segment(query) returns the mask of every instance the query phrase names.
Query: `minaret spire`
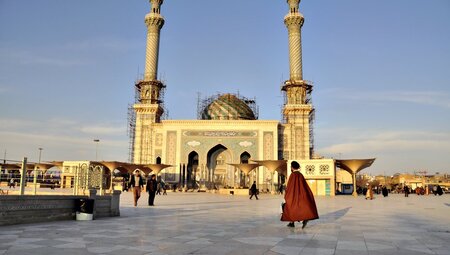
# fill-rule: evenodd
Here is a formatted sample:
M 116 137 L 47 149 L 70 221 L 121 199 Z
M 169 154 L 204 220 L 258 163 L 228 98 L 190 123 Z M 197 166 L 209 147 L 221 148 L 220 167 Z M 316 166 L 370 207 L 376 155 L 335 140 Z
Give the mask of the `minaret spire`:
M 295 81 L 299 81 L 303 79 L 302 70 L 302 56 L 301 33 L 301 29 L 304 23 L 304 19 L 303 15 L 299 11 L 299 6 L 300 0 L 288 0 L 289 8 L 289 13 L 285 17 L 284 22 L 288 30 L 289 38 L 289 48 L 290 70 L 290 79 Z
M 151 6 L 151 10 L 145 17 L 145 23 L 147 27 L 147 36 L 146 53 L 145 64 L 144 79 L 138 82 L 136 85 L 139 90 L 139 102 L 142 104 L 153 104 L 158 105 L 161 103 L 160 92 L 165 87 L 163 83 L 157 79 L 159 53 L 160 31 L 163 26 L 165 21 L 160 13 L 161 5 L 163 4 L 163 0 L 150 0 Z M 157 116 L 156 122 L 159 122 L 159 116 Z M 162 114 L 162 109 L 160 109 L 160 113 Z
M 289 11 L 283 20 L 288 30 L 289 44 L 289 51 L 290 73 L 289 80 L 285 81 L 282 89 L 285 93 L 285 101 L 283 111 L 283 117 L 285 121 L 284 131 L 284 135 L 290 139 L 290 143 L 285 144 L 284 150 L 289 152 L 285 158 L 294 159 L 309 159 L 313 152 L 313 146 L 312 125 L 314 109 L 311 102 L 312 83 L 303 79 L 302 64 L 302 43 L 301 30 L 304 23 L 304 17 L 299 11 L 299 5 L 301 0 L 287 0 L 289 7 Z
M 132 132 L 133 145 L 132 162 L 140 164 L 151 163 L 155 163 L 153 160 L 154 146 L 152 138 L 155 124 L 161 122 L 161 117 L 164 112 L 162 104 L 162 91 L 166 86 L 157 78 L 158 69 L 159 48 L 160 38 L 160 33 L 165 21 L 161 14 L 161 6 L 164 0 L 149 0 L 151 7 L 150 11 L 145 17 L 145 23 L 147 27 L 147 38 L 145 62 L 145 68 L 143 80 L 139 80 L 135 85 L 136 89 L 137 102 L 133 106 L 135 113 L 135 126 Z
M 299 6 L 300 0 L 287 0 L 289 7 L 289 13 L 284 17 L 284 22 L 288 30 L 289 42 L 290 79 L 285 82 L 282 90 L 286 92 L 287 100 L 287 105 L 297 104 L 307 104 L 307 96 L 312 92 L 312 84 L 304 80 L 303 81 L 302 64 L 302 50 L 301 31 L 304 21 L 304 17 L 299 11 Z
M 151 11 L 145 17 L 145 21 L 148 30 L 147 34 L 146 57 L 144 79 L 146 81 L 152 81 L 157 80 L 158 62 L 159 53 L 160 31 L 164 24 L 164 18 L 160 14 L 160 10 L 163 0 L 150 0 L 151 6 Z

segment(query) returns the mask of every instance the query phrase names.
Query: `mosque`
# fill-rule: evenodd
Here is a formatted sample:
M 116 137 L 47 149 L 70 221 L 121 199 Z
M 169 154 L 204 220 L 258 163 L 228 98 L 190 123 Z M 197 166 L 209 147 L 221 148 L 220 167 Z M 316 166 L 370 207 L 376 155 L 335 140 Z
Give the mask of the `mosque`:
M 133 164 L 165 164 L 171 166 L 161 172 L 161 176 L 167 183 L 178 183 L 187 189 L 221 190 L 233 187 L 245 187 L 246 183 L 256 181 L 260 190 L 271 191 L 285 180 L 289 173 L 285 167 L 270 171 L 266 166 L 259 166 L 247 174 L 239 170 L 232 164 L 247 163 L 264 160 L 298 160 L 302 166 L 301 170 L 308 181 L 313 192 L 318 195 L 334 195 L 335 179 L 335 167 L 333 159 L 318 159 L 314 156 L 313 131 L 314 108 L 311 99 L 313 84 L 303 78 L 302 67 L 302 53 L 301 30 L 305 19 L 299 11 L 300 0 L 287 0 L 289 12 L 283 19 L 288 31 L 289 49 L 290 75 L 281 88 L 285 98 L 281 120 L 260 120 L 255 100 L 229 93 L 219 94 L 203 100 L 198 111 L 198 120 L 165 120 L 165 108 L 163 104 L 163 96 L 167 86 L 157 78 L 160 37 L 160 33 L 165 21 L 161 13 L 162 0 L 150 0 L 151 6 L 150 12 L 145 17 L 147 32 L 145 67 L 143 79 L 136 82 L 135 87 L 136 95 L 130 118 L 130 159 Z M 274 83 L 273 92 L 277 91 L 280 87 Z

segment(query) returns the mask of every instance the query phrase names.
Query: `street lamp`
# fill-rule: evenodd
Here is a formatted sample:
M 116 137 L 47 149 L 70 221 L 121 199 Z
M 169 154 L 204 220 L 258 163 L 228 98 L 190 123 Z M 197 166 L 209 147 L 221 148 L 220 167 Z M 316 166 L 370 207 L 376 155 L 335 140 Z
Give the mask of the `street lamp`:
M 41 155 L 43 148 L 38 148 L 39 152 L 39 158 L 38 162 L 40 165 L 41 159 Z
M 33 185 L 34 183 L 33 192 L 35 196 L 37 193 L 37 173 L 39 169 L 39 166 L 35 166 L 33 173 Z M 41 160 L 41 155 L 43 148 L 38 148 L 39 152 L 38 165 L 40 164 Z
M 99 139 L 95 139 L 93 140 L 96 144 L 96 162 L 98 159 L 98 145 L 100 141 Z

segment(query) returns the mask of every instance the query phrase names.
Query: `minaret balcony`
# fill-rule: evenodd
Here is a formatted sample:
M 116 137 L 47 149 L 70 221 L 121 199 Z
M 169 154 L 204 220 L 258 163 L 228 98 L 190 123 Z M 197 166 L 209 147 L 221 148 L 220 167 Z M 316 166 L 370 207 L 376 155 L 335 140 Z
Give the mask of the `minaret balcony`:
M 313 83 L 312 81 L 302 80 L 289 80 L 285 81 L 281 88 L 282 91 L 286 91 L 290 88 L 295 87 L 304 87 L 307 92 L 311 92 L 313 87 Z
M 291 24 L 298 24 L 303 25 L 304 20 L 304 16 L 299 12 L 295 12 L 297 13 L 289 13 L 284 17 L 284 21 L 286 25 Z
M 156 26 L 161 29 L 164 24 L 164 19 L 162 15 L 155 13 L 148 13 L 145 17 L 145 22 L 147 25 L 148 26 Z

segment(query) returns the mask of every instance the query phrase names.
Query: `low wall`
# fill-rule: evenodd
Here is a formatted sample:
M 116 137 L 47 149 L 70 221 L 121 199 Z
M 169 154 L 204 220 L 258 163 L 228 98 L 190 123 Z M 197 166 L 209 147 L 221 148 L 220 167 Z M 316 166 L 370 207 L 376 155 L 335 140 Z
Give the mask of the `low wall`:
M 89 196 L 55 195 L 8 195 L 0 196 L 0 225 L 7 225 L 28 223 L 43 222 L 59 220 L 74 220 L 76 215 L 76 201 L 80 199 L 94 199 L 94 218 L 120 216 L 120 191 L 114 191 L 112 195 L 97 196 L 94 189 Z

